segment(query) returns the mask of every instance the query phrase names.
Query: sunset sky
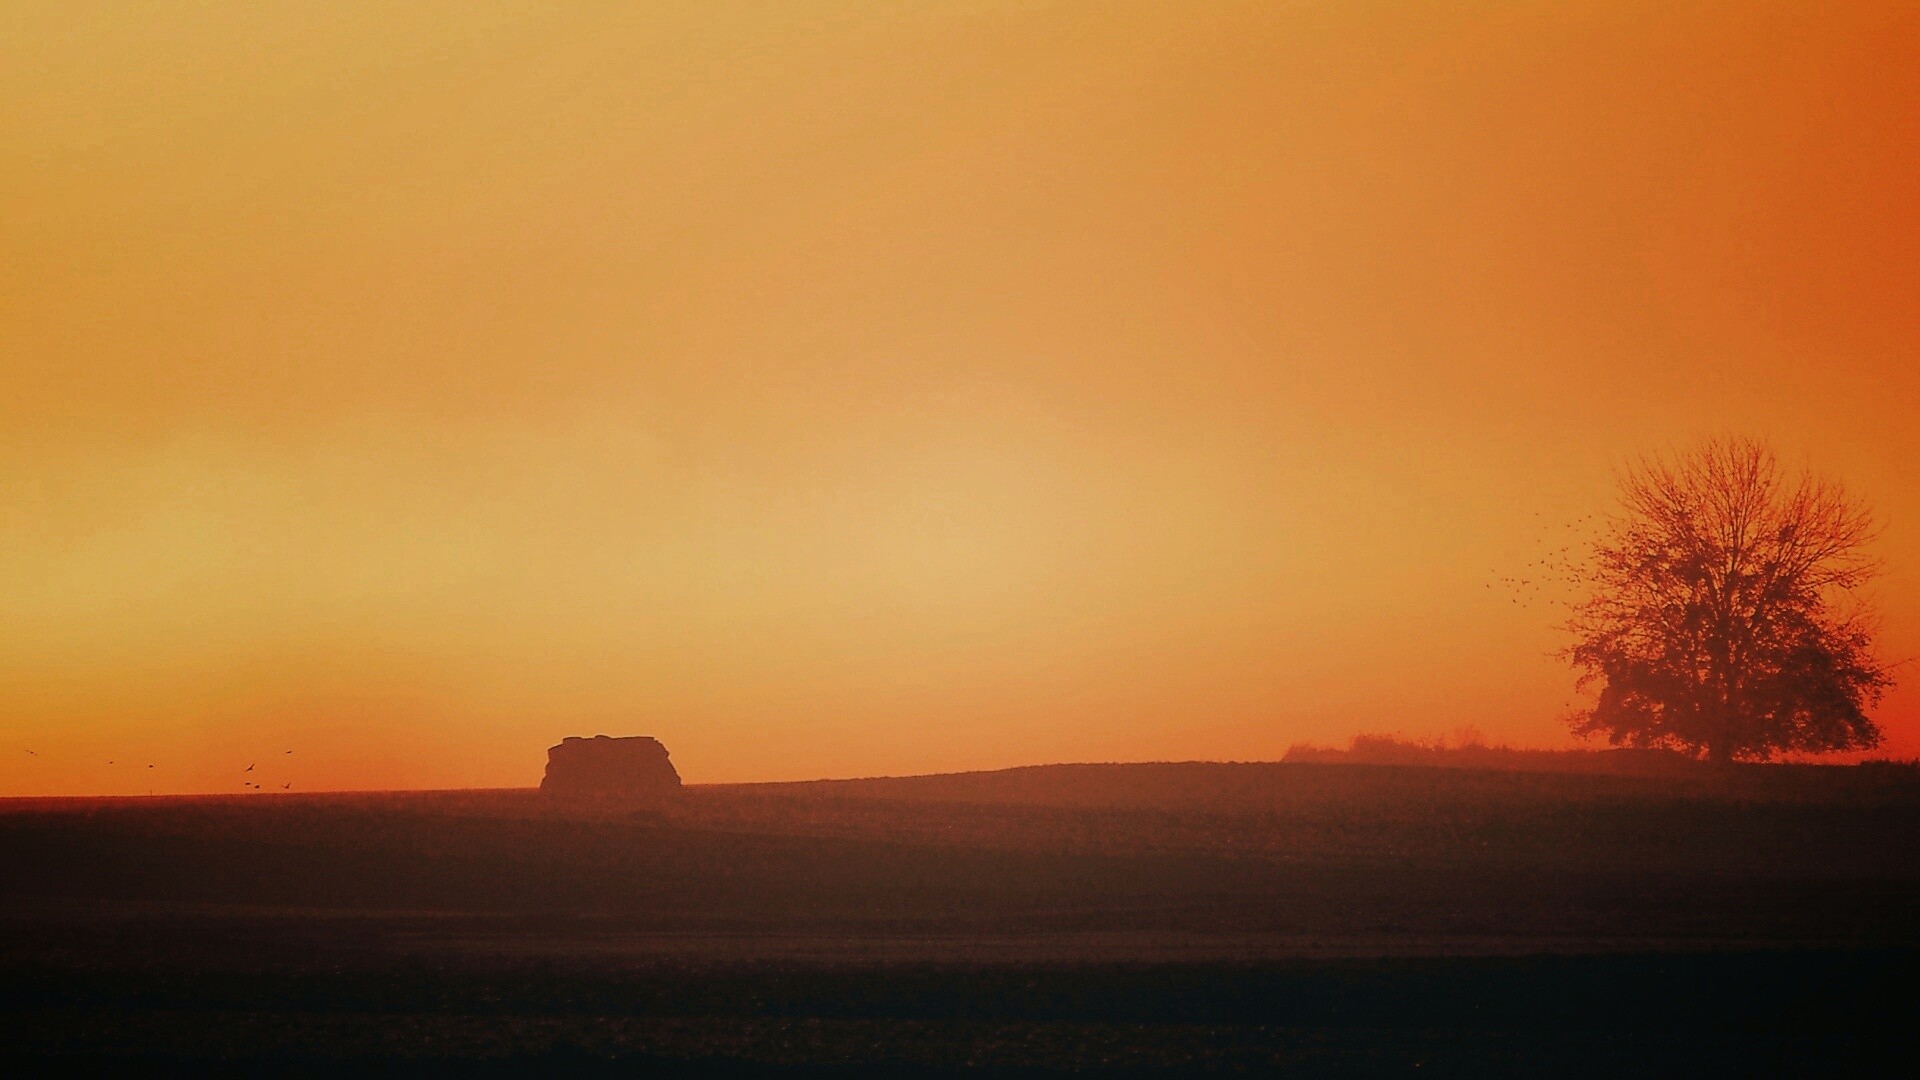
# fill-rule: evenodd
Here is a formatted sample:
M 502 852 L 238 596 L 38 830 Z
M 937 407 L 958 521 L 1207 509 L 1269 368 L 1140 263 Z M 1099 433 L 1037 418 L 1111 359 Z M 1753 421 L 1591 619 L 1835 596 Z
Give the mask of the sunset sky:
M 548 745 L 571 733 L 655 734 L 690 782 L 948 771 L 1057 761 L 1276 758 L 1293 742 L 1477 727 L 1494 741 L 1568 747 L 1560 610 L 1487 584 L 1576 539 L 1632 456 L 1721 431 L 1769 437 L 1788 459 L 1840 477 L 1881 512 L 1886 656 L 1920 653 L 1920 4 L 1227 3 L 7 3 L 0 28 L 0 794 L 238 791 L 244 765 L 298 789 L 533 785 Z M 1920 755 L 1920 671 L 1878 709 L 1893 756 Z

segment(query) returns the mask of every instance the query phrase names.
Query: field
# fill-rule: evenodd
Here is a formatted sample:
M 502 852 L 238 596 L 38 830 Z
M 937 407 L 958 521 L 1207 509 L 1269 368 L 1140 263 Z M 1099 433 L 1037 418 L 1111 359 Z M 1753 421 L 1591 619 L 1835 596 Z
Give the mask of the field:
M 980 1071 L 1008 1074 L 1290 1071 L 1310 1076 L 1399 1071 L 1452 1074 L 1787 1072 L 1869 1069 L 1911 1052 L 1920 1002 L 1920 781 L 1905 767 L 1759 767 L 1671 775 L 1479 771 L 1402 765 L 1192 764 L 1040 768 L 906 779 L 691 787 L 670 814 L 563 816 L 528 790 L 163 799 L 16 800 L 0 805 L 1 1057 L 19 1064 L 299 1070 L 459 1064 L 501 1070 L 640 1066 L 759 1075 Z

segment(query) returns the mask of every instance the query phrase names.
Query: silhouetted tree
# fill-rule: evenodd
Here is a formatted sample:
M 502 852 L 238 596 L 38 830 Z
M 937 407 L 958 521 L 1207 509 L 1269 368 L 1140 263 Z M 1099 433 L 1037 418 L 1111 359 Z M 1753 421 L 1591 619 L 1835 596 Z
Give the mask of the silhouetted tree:
M 1678 747 L 1715 761 L 1769 757 L 1778 750 L 1831 751 L 1875 747 L 1882 733 L 1865 712 L 1892 683 L 1891 671 L 1873 654 L 1873 613 L 1858 593 L 1881 569 L 1866 549 L 1876 530 L 1870 511 L 1837 483 L 1803 472 L 1787 476 L 1770 447 L 1752 440 L 1723 437 L 1672 458 L 1648 458 L 1621 476 L 1621 507 L 1593 548 L 1590 597 L 1576 606 L 1569 627 L 1576 640 L 1566 653 L 1579 672 L 1582 689 L 1599 686 L 1598 703 L 1570 718 L 1576 734 L 1604 733 L 1613 745 Z

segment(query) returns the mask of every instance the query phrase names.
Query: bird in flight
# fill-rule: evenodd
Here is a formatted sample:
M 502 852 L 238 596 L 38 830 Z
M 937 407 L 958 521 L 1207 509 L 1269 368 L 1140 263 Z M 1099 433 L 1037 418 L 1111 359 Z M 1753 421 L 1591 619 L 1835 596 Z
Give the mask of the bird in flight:
M 290 781 L 282 784 L 282 789 L 285 790 L 290 789 L 291 785 Z
M 252 772 L 256 766 L 254 764 L 250 763 L 243 772 Z

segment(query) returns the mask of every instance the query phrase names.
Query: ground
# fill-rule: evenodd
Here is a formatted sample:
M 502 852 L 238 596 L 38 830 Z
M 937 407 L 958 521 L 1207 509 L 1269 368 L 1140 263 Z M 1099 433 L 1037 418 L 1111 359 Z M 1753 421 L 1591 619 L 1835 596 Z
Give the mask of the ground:
M 585 817 L 551 810 L 534 791 L 22 801 L 0 804 L 0 969 L 0 1060 L 189 1071 L 449 1065 L 769 1074 L 1223 1072 L 1487 1074 L 1872 1071 L 1911 1054 L 1920 1001 L 1920 778 L 1900 767 L 1757 767 L 1654 776 L 1478 771 L 1397 766 L 1192 764 L 1062 767 L 896 780 L 690 787 L 671 813 Z

